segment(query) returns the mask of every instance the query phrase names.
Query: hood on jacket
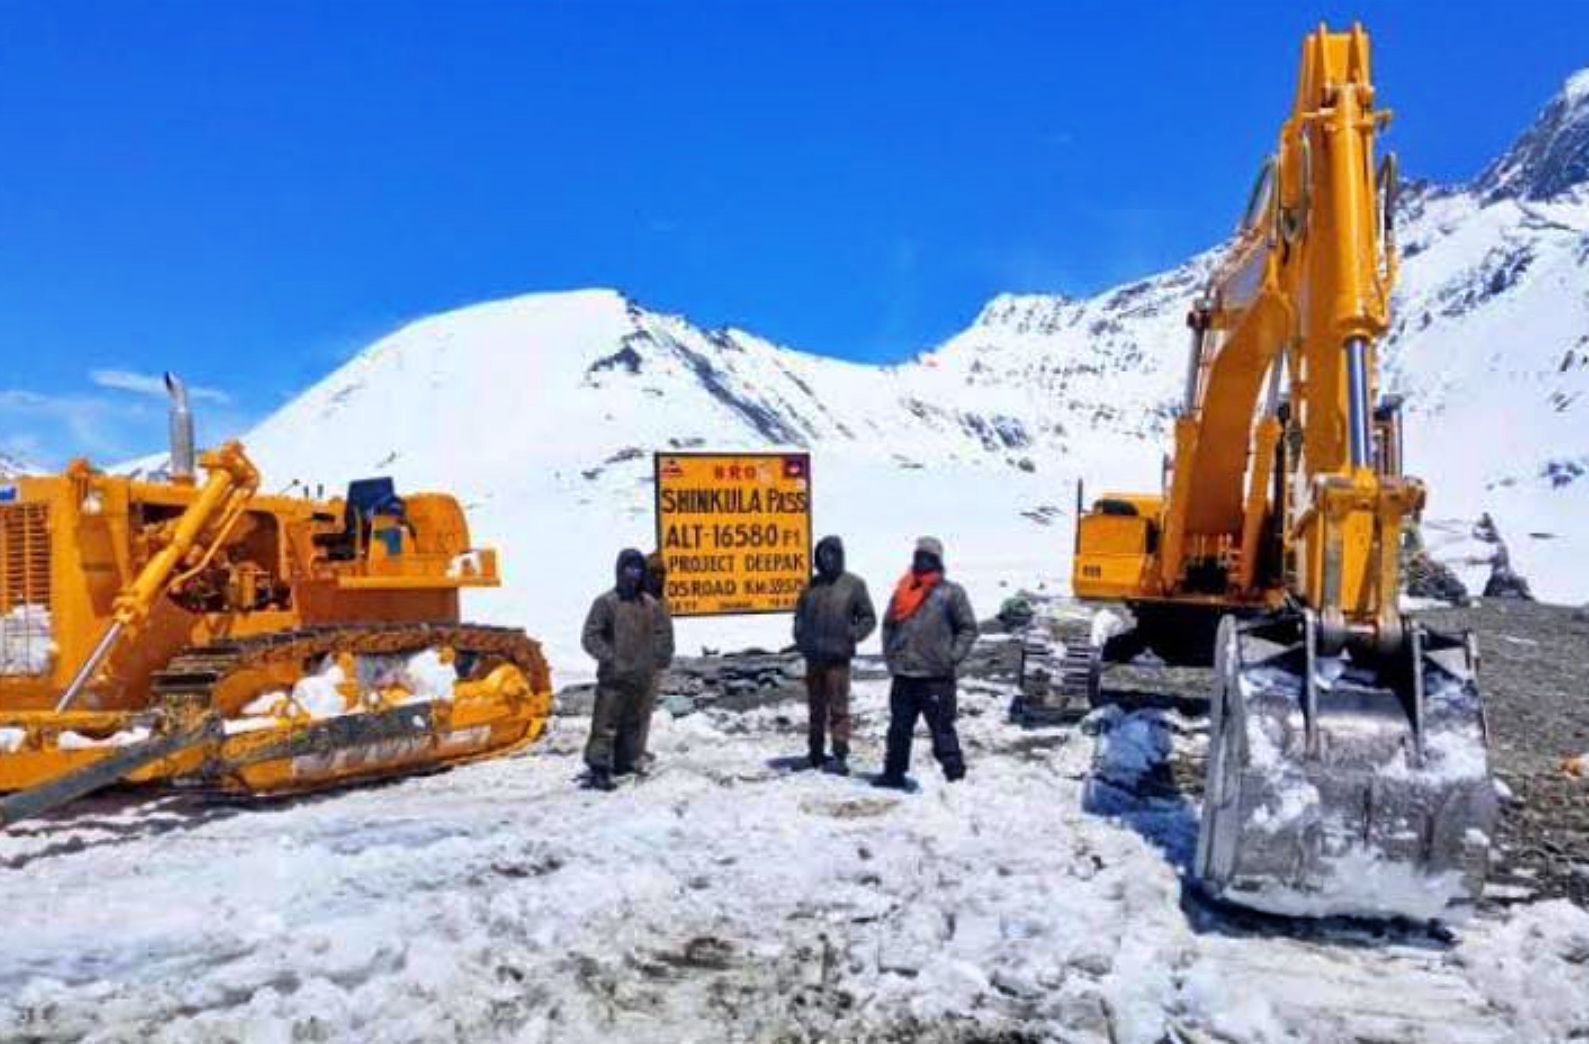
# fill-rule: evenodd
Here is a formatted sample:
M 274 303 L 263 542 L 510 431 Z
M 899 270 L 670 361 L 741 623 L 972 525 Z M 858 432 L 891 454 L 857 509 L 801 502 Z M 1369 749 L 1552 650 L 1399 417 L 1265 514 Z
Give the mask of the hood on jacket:
M 646 561 L 643 553 L 633 548 L 625 548 L 618 556 L 615 566 L 615 586 L 620 598 L 633 599 L 643 592 L 646 574 Z
M 646 556 L 645 563 L 646 567 L 645 590 L 659 601 L 663 599 L 665 594 L 667 573 L 666 562 L 661 552 L 657 551 Z
M 835 535 L 830 535 L 822 538 L 816 546 L 813 556 L 818 578 L 828 582 L 835 580 L 845 572 L 845 550 L 841 538 Z

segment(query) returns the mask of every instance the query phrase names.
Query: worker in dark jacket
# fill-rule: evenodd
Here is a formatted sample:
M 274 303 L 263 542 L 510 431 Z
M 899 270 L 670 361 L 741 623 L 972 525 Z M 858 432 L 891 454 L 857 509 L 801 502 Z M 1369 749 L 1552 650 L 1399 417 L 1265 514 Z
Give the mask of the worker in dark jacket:
M 583 631 L 583 647 L 598 663 L 597 688 L 590 733 L 585 752 L 591 787 L 603 790 L 613 790 L 613 774 L 634 769 L 640 733 L 640 714 L 660 671 L 671 663 L 674 649 L 672 621 L 664 605 L 645 591 L 646 559 L 638 550 L 626 549 L 618 556 L 615 588 L 598 597 L 591 607 Z
M 663 672 L 659 670 L 655 673 L 637 713 L 639 724 L 628 750 L 621 744 L 615 755 L 615 772 L 620 775 L 632 771 L 643 775 L 652 758 L 649 752 L 649 731 L 658 701 Z M 648 554 L 645 559 L 646 573 L 643 589 L 666 610 L 670 612 L 666 594 L 666 562 L 661 550 Z
M 849 708 L 851 661 L 858 645 L 870 636 L 878 622 L 865 582 L 845 569 L 845 551 L 840 537 L 826 536 L 817 544 L 814 556 L 817 571 L 797 600 L 793 628 L 795 644 L 805 658 L 808 701 L 808 760 L 811 768 L 825 768 L 842 775 L 847 775 L 851 726 Z M 832 735 L 832 760 L 826 758 L 826 737 Z
M 926 719 L 932 742 L 932 750 L 949 782 L 961 780 L 967 771 L 955 727 L 957 670 L 972 649 L 978 635 L 977 621 L 964 588 L 946 579 L 942 543 L 932 536 L 919 539 L 910 571 L 899 581 L 886 614 L 883 635 L 884 656 L 893 679 L 890 700 L 890 717 L 884 770 L 873 785 L 902 789 L 906 787 L 914 729 L 919 716 Z

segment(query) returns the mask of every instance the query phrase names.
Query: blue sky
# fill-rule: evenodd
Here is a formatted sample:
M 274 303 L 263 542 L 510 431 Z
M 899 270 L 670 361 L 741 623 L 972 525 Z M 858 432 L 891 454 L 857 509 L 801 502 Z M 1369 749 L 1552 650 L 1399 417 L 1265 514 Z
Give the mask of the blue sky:
M 897 359 L 952 334 L 999 290 L 1087 293 L 1172 264 L 1224 236 L 1291 100 L 1300 37 L 1320 20 L 1362 18 L 1374 36 L 1381 99 L 1400 113 L 1391 138 L 1410 174 L 1462 181 L 1508 144 L 1572 70 L 1589 64 L 1589 4 L 920 2 L 644 3 L 105 2 L 0 2 L 0 359 L 0 447 L 52 465 L 77 452 L 108 460 L 160 446 L 164 409 L 148 378 L 172 366 L 206 390 L 202 413 L 211 438 L 241 429 L 402 321 L 461 304 L 532 290 L 608 285 L 707 325 L 735 324 L 797 347 L 862 359 Z

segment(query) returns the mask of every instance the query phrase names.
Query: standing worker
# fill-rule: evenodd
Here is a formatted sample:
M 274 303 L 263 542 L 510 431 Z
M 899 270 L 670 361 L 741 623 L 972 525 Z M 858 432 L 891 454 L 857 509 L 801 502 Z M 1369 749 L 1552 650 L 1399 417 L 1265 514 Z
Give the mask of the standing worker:
M 808 766 L 847 775 L 851 726 L 849 708 L 851 661 L 858 645 L 871 635 L 878 621 L 864 580 L 845 571 L 845 551 L 840 537 L 826 536 L 817 544 L 814 554 L 816 573 L 798 597 L 792 629 L 796 646 L 805 659 L 808 700 Z M 832 760 L 826 758 L 826 738 L 832 736 Z
M 620 775 L 630 771 L 643 775 L 653 759 L 649 752 L 649 734 L 658 699 L 663 673 L 660 669 L 654 673 L 643 700 L 637 711 L 638 727 L 633 736 L 632 749 L 626 749 L 620 744 L 615 757 L 615 772 Z M 662 552 L 658 549 L 645 557 L 646 572 L 643 587 L 646 593 L 656 600 L 671 619 L 671 612 L 666 595 L 666 562 Z
M 674 648 L 672 621 L 664 605 L 645 590 L 646 557 L 638 550 L 626 549 L 617 558 L 615 587 L 594 600 L 583 630 L 583 647 L 598 663 L 597 688 L 590 733 L 585 752 L 591 787 L 606 791 L 614 789 L 613 774 L 635 770 L 641 736 L 641 713 L 662 669 L 671 664 Z
M 890 722 L 883 773 L 873 781 L 875 786 L 905 790 L 917 716 L 925 717 L 932 741 L 932 749 L 949 783 L 963 779 L 967 770 L 955 728 L 957 669 L 971 651 L 978 634 L 976 618 L 964 588 L 946 579 L 942 543 L 934 537 L 919 538 L 910 571 L 899 581 L 886 614 L 883 637 L 885 659 L 893 678 L 890 699 Z

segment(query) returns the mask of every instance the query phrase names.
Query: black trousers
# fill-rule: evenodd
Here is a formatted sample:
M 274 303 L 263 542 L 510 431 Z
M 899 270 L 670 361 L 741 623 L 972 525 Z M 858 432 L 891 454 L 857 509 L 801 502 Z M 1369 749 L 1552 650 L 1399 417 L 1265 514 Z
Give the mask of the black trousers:
M 957 696 L 955 679 L 951 678 L 894 677 L 890 697 L 890 720 L 885 761 L 885 775 L 905 776 L 909 768 L 913 738 L 918 718 L 925 718 L 931 739 L 933 756 L 939 761 L 946 778 L 954 780 L 965 776 L 965 764 L 955 726 Z

